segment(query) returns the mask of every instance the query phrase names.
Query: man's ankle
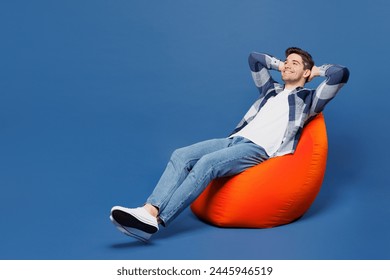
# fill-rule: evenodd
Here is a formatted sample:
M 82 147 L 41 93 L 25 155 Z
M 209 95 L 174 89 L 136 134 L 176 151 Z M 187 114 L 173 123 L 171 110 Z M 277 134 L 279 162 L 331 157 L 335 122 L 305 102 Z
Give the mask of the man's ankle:
M 144 205 L 143 208 L 154 217 L 157 218 L 158 214 L 158 208 L 148 203 Z

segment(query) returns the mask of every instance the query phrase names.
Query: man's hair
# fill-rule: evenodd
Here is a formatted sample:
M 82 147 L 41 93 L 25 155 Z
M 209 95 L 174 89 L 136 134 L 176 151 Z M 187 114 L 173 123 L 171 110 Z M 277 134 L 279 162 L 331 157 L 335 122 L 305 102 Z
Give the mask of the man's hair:
M 313 60 L 311 55 L 308 52 L 296 47 L 289 47 L 291 48 L 287 48 L 285 52 L 286 58 L 291 54 L 298 54 L 302 59 L 304 64 L 304 68 L 305 70 L 307 69 L 311 70 L 312 68 L 315 64 Z

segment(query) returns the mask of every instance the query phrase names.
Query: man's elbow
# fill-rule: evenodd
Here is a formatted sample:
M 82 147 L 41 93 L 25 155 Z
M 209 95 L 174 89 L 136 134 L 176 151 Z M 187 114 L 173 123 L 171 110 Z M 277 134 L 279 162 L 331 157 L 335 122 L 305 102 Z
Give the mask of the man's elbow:
M 346 83 L 348 82 L 350 74 L 350 72 L 348 68 L 343 66 L 342 69 L 342 80 L 341 82 L 345 84 Z
M 251 70 L 251 71 L 255 72 L 258 71 L 258 65 L 257 67 L 258 59 L 256 58 L 256 54 L 255 52 L 251 52 L 249 55 L 248 59 L 248 63 Z
M 340 84 L 344 84 L 348 82 L 350 74 L 349 70 L 347 67 L 339 65 L 333 65 L 332 67 L 328 69 L 329 73 L 327 73 L 327 74 L 329 78 L 328 84 L 331 85 Z

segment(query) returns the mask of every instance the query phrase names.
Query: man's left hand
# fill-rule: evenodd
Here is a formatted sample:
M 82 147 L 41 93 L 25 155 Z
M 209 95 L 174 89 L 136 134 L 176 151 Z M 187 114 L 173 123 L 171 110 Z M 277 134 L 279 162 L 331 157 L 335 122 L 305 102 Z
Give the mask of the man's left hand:
M 315 77 L 320 76 L 320 72 L 318 67 L 314 65 L 311 70 L 311 73 L 308 79 L 309 82 L 315 78 Z

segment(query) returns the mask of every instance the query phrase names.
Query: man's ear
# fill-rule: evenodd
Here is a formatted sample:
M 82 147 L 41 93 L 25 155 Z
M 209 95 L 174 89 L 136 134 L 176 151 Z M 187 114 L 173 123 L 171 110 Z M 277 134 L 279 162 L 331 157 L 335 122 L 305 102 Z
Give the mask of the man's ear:
M 310 77 L 311 73 L 311 70 L 310 69 L 306 69 L 303 74 L 303 77 L 306 78 Z

